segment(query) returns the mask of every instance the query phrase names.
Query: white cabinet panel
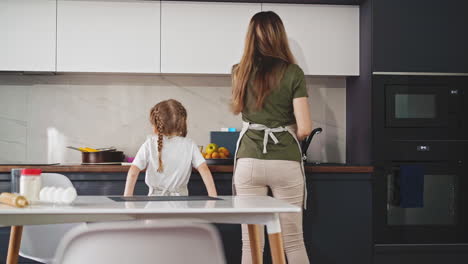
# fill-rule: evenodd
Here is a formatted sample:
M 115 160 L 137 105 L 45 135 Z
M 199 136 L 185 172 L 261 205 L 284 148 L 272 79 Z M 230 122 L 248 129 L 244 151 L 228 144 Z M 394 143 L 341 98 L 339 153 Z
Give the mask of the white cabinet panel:
M 359 6 L 319 5 L 281 4 L 263 4 L 262 11 L 273 11 L 281 17 L 285 26 L 291 48 L 293 53 L 306 75 L 339 75 L 346 76 L 359 75 Z
M 160 72 L 160 2 L 156 1 L 117 0 L 97 1 L 67 0 L 58 0 L 57 15 L 57 71 L 66 72 L 122 72 L 155 73 Z
M 56 0 L 0 0 L 0 71 L 55 71 L 55 54 L 56 32 Z
M 245 36 L 250 18 L 262 9 L 260 4 L 244 3 L 214 3 L 192 2 L 166 2 L 162 1 L 161 32 L 161 72 L 166 73 L 198 73 L 229 74 L 233 65 L 239 62 L 242 54 Z

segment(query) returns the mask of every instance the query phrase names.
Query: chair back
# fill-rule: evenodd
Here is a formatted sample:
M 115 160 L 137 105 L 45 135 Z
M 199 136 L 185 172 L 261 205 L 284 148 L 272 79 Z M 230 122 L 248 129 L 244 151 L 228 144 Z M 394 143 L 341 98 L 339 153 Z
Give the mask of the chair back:
M 67 232 L 81 223 L 72 223 L 70 224 L 38 225 L 24 226 L 20 251 L 20 256 L 27 258 L 43 263 L 52 263 L 55 253 L 60 241 Z M 42 173 L 41 175 L 42 187 L 63 187 L 61 188 L 73 187 L 72 182 L 65 175 L 54 173 Z
M 64 175 L 56 173 L 42 173 L 41 175 L 41 179 L 42 187 L 63 187 L 61 188 L 73 187 L 73 185 L 70 179 Z
M 175 264 L 221 264 L 225 263 L 222 247 L 217 231 L 213 226 L 206 224 L 196 224 L 178 220 L 147 220 L 145 221 L 131 221 L 89 224 L 73 229 L 62 241 L 57 251 L 55 263 L 66 264 L 98 263 L 103 264 L 122 264 L 135 263 L 144 264 L 148 263 Z

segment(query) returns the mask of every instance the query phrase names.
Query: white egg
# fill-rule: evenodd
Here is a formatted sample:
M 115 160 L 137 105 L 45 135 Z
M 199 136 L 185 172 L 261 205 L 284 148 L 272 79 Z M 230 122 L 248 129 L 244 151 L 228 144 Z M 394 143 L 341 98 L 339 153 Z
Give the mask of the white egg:
M 53 202 L 53 196 L 55 192 L 55 190 L 58 188 L 51 186 L 53 187 L 49 187 L 48 191 L 45 194 L 45 201 L 49 202 Z
M 57 187 L 52 196 L 52 202 L 56 203 L 60 203 L 61 201 L 61 196 L 64 190 L 63 188 L 59 187 Z
M 47 193 L 48 192 L 50 188 L 49 187 L 45 187 L 41 189 L 39 196 L 40 201 L 46 202 L 47 201 L 46 197 Z
M 76 199 L 77 195 L 76 189 L 72 187 L 69 187 L 65 189 L 62 194 L 62 198 L 61 201 L 66 204 L 70 204 Z

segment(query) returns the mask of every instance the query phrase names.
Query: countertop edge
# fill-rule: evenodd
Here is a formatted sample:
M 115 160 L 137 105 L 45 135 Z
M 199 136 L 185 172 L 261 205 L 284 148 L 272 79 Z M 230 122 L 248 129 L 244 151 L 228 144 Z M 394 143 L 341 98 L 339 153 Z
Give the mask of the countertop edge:
M 0 165 L 0 173 L 10 173 L 11 169 L 16 168 L 35 168 L 42 169 L 43 172 L 66 173 L 80 173 L 84 172 L 103 173 L 122 173 L 127 172 L 130 166 L 112 165 L 63 165 L 41 166 L 22 166 Z M 374 166 L 357 166 L 351 165 L 331 166 L 321 165 L 319 166 L 305 166 L 306 173 L 373 173 L 374 170 Z M 212 173 L 233 173 L 233 165 L 208 165 Z

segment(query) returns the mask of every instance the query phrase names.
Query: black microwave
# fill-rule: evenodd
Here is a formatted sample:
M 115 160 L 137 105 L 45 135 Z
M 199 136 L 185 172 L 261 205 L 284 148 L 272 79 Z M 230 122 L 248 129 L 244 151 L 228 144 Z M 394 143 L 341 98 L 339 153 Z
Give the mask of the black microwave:
M 464 77 L 446 77 L 438 76 L 434 77 L 420 76 L 377 76 L 374 80 L 373 86 L 374 98 L 374 107 L 378 128 L 384 130 L 384 134 L 390 135 L 392 139 L 410 138 L 427 139 L 442 139 L 459 140 L 468 139 L 468 78 Z

